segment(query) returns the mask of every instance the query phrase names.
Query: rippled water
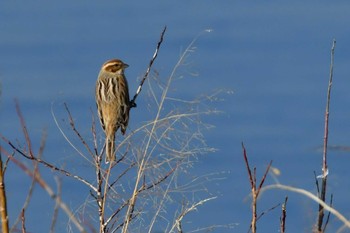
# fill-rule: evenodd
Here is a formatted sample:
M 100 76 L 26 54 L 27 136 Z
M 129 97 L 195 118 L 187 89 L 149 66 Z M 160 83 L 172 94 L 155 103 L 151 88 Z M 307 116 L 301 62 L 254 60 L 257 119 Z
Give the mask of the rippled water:
M 313 171 L 321 172 L 321 153 L 316 149 L 322 145 L 325 101 L 329 71 L 330 49 L 333 36 L 337 39 L 335 66 L 330 122 L 330 145 L 348 145 L 349 131 L 349 86 L 348 71 L 350 31 L 348 27 L 350 4 L 346 2 L 329 4 L 298 1 L 291 3 L 253 3 L 198 1 L 176 2 L 104 2 L 100 4 L 93 1 L 48 3 L 41 0 L 29 3 L 0 2 L 0 79 L 2 88 L 1 101 L 1 133 L 10 139 L 23 141 L 13 99 L 17 97 L 37 151 L 43 129 L 47 129 L 48 137 L 45 157 L 64 166 L 73 165 L 73 169 L 89 176 L 91 172 L 85 163 L 75 164 L 74 152 L 63 138 L 54 122 L 52 111 L 60 122 L 66 118 L 62 102 L 67 103 L 80 126 L 89 125 L 91 118 L 91 109 L 95 110 L 93 91 L 100 65 L 108 58 L 119 57 L 131 65 L 127 72 L 131 93 L 135 90 L 152 54 L 162 28 L 167 25 L 168 29 L 158 58 L 154 67 L 161 77 L 167 78 L 182 52 L 195 37 L 201 34 L 195 44 L 196 49 L 188 59 L 189 64 L 184 68 L 186 77 L 174 85 L 178 97 L 191 99 L 200 94 L 209 93 L 213 90 L 223 89 L 234 94 L 221 95 L 225 100 L 209 106 L 225 113 L 218 115 L 206 116 L 205 120 L 217 127 L 204 133 L 210 146 L 217 148 L 217 152 L 203 156 L 191 171 L 193 176 L 215 173 L 215 178 L 207 184 L 209 194 L 218 198 L 206 204 L 188 216 L 185 232 L 209 225 L 235 224 L 234 229 L 218 228 L 213 232 L 246 232 L 249 226 L 250 206 L 246 198 L 250 190 L 241 150 L 242 140 L 247 148 L 251 164 L 257 166 L 259 177 L 270 160 L 282 173 L 278 178 L 281 183 L 297 186 L 315 192 Z M 258 208 L 263 211 L 284 200 L 284 195 L 289 195 L 287 228 L 289 232 L 309 232 L 315 218 L 316 205 L 309 200 L 293 194 L 275 190 L 264 193 Z M 350 158 L 347 152 L 331 151 L 329 156 L 330 162 L 329 191 L 335 194 L 334 204 L 345 216 L 349 214 L 348 201 L 348 166 Z M 46 232 L 50 223 L 53 205 L 52 201 L 36 187 L 26 220 L 28 232 Z M 23 192 L 27 192 L 30 180 L 10 165 L 6 178 L 7 182 L 11 224 L 19 212 L 24 199 Z M 63 179 L 64 199 L 72 209 L 77 209 L 88 196 L 82 198 L 76 183 Z M 147 86 L 138 99 L 138 108 L 133 111 L 130 128 L 134 129 L 145 121 L 143 113 L 147 110 Z M 278 232 L 279 209 L 264 215 L 257 225 L 261 232 Z M 333 219 L 330 224 L 330 232 L 337 230 L 340 223 Z M 64 216 L 60 214 L 60 232 L 66 232 Z M 82 134 L 89 135 L 89 129 L 84 129 Z M 273 178 L 269 177 L 267 183 L 274 183 Z M 212 29 L 211 33 L 205 33 L 205 29 Z M 55 187 L 54 180 L 47 181 Z M 195 78 L 189 73 L 197 73 Z M 40 169 L 47 175 L 45 168 Z

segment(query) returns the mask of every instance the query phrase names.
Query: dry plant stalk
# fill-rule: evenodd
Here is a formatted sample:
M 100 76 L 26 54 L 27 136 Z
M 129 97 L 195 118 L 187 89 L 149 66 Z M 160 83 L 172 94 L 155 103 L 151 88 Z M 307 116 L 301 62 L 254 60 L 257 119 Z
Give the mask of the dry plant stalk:
M 21 225 L 22 233 L 26 233 L 27 231 L 25 225 L 25 211 L 26 210 L 22 209 L 21 214 L 21 222 L 22 224 Z
M 250 229 L 252 230 L 252 233 L 256 233 L 256 224 L 258 219 L 257 210 L 257 200 L 259 196 L 261 190 L 272 163 L 272 161 L 270 161 L 262 178 L 258 186 L 257 187 L 256 174 L 256 167 L 253 168 L 253 172 L 252 174 L 251 168 L 249 164 L 247 155 L 246 150 L 243 143 L 242 142 L 242 146 L 244 159 L 248 173 L 249 178 L 251 186 L 252 204 L 252 217 Z
M 281 233 L 285 233 L 286 223 L 286 218 L 287 214 L 286 207 L 288 199 L 288 195 L 285 199 L 284 203 L 282 205 L 282 216 L 280 218 L 280 231 Z
M 2 228 L 2 232 L 4 233 L 8 233 L 9 231 L 8 215 L 7 210 L 7 203 L 5 187 L 4 172 L 3 164 L 2 160 L 1 151 L 0 152 L 0 211 Z
M 336 43 L 336 41 L 334 38 L 333 41 L 331 51 L 330 75 L 329 80 L 327 94 L 327 98 L 325 114 L 324 138 L 323 148 L 323 152 L 322 179 L 320 198 L 324 202 L 326 198 L 327 178 L 328 174 L 327 155 L 328 137 L 329 115 L 330 107 L 331 91 L 333 79 L 334 56 L 334 52 Z M 316 226 L 319 233 L 323 232 L 323 229 L 324 209 L 322 205 L 319 205 L 319 208 L 317 222 Z M 325 225 L 324 228 L 326 227 Z

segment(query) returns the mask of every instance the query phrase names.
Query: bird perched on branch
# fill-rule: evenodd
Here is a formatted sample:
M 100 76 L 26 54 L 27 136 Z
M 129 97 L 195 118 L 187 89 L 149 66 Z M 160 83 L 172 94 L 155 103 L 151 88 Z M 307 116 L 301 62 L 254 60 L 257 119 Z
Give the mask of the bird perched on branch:
M 96 85 L 96 100 L 99 118 L 100 118 L 101 125 L 106 135 L 105 152 L 106 150 L 106 163 L 111 162 L 116 160 L 115 151 L 115 134 L 118 129 L 121 128 L 121 132 L 124 136 L 128 123 L 130 106 L 128 84 L 123 71 L 129 66 L 118 59 L 112 59 L 103 64 L 98 77 Z

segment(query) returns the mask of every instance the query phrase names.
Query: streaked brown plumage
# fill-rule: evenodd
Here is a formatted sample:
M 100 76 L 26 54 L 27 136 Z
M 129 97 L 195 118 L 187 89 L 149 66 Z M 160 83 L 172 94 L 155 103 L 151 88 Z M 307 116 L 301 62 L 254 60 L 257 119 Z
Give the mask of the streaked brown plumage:
M 124 70 L 129 66 L 118 59 L 114 59 L 106 62 L 102 65 L 96 85 L 96 100 L 99 118 L 100 118 L 101 125 L 106 135 L 106 162 L 115 161 L 115 134 L 118 129 L 121 128 L 121 133 L 124 135 L 128 124 L 130 107 L 128 85 L 127 81 L 124 75 Z

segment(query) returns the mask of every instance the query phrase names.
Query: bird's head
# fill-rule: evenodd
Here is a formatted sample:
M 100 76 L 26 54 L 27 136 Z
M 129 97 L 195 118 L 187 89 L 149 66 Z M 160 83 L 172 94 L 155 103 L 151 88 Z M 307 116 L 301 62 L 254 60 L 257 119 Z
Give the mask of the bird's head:
M 122 62 L 121 60 L 117 59 L 111 59 L 113 60 L 109 60 L 102 65 L 102 70 L 104 70 L 104 71 L 116 74 L 123 74 L 124 70 L 130 66 L 127 64 Z

